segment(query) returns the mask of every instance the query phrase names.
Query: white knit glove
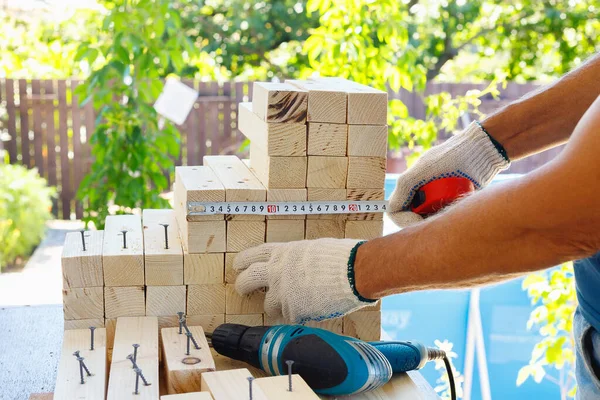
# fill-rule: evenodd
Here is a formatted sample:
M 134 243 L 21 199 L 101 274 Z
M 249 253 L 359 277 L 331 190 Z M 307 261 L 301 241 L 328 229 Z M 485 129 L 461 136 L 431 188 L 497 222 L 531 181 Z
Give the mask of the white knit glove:
M 267 288 L 264 311 L 272 317 L 283 316 L 286 321 L 300 324 L 312 320 L 318 321 L 338 317 L 364 306 L 371 304 L 373 300 L 363 299 L 354 288 L 354 272 L 353 267 L 356 250 L 361 242 L 353 239 L 322 239 L 280 243 L 269 243 L 243 251 L 235 259 L 233 268 L 241 272 L 236 281 L 236 289 L 242 296 L 260 288 Z
M 510 166 L 510 161 L 497 150 L 492 141 L 484 131 L 479 123 L 473 122 L 461 133 L 453 136 L 443 143 L 430 149 L 410 168 L 398 177 L 396 187 L 389 200 L 389 216 L 399 227 L 405 227 L 423 220 L 420 215 L 407 211 L 418 189 L 424 185 L 439 178 L 450 177 L 466 177 L 472 181 L 476 189 L 480 189 L 488 185 L 497 174 Z

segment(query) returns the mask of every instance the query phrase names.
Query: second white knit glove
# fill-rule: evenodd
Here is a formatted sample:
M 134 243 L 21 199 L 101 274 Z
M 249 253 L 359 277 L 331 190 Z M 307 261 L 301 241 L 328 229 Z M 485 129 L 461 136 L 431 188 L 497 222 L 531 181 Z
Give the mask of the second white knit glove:
M 410 204 L 419 188 L 432 181 L 446 177 L 465 177 L 472 181 L 476 189 L 480 189 L 488 185 L 497 174 L 511 165 L 506 153 L 502 154 L 492 140 L 477 122 L 472 122 L 466 130 L 450 138 L 443 143 L 430 149 L 410 168 L 398 177 L 396 187 L 389 200 L 388 216 L 400 227 L 406 227 L 422 220 L 421 216 L 409 211 Z
M 236 289 L 242 296 L 260 288 L 267 288 L 265 303 L 265 312 L 271 316 L 283 316 L 286 321 L 301 324 L 311 320 L 318 321 L 338 317 L 364 306 L 371 304 L 374 300 L 362 298 L 354 288 L 354 260 L 360 241 L 352 239 L 326 239 L 322 239 L 280 243 L 270 243 L 246 250 L 237 255 L 234 262 L 234 269 L 241 272 L 236 281 Z

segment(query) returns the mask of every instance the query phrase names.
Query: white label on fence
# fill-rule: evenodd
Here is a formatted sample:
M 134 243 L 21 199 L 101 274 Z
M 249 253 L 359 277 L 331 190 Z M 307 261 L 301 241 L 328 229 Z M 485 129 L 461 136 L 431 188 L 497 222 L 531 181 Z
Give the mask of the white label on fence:
M 155 110 L 162 116 L 179 125 L 184 123 L 194 104 L 198 96 L 198 92 L 176 79 L 171 78 L 167 78 L 163 90 L 154 105 Z
M 188 202 L 188 215 L 242 214 L 259 215 L 294 215 L 317 214 L 343 214 L 366 213 L 379 213 L 387 211 L 388 201 L 306 201 L 304 202 L 220 202 L 216 203 L 196 202 Z

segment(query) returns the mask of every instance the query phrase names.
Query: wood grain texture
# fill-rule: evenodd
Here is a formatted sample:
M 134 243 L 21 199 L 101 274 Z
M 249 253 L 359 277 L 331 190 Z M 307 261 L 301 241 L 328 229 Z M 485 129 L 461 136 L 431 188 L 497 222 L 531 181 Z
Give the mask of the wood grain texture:
M 271 400 L 319 400 L 318 396 L 298 374 L 292 374 L 292 392 L 289 391 L 289 376 L 278 376 L 259 378 L 254 381 L 256 387 L 260 388 L 267 398 Z
M 106 218 L 105 228 L 103 240 L 103 254 L 102 258 L 103 262 L 104 282 L 105 286 L 139 286 L 145 284 L 144 275 L 143 239 L 141 219 L 140 215 L 113 215 Z M 126 231 L 126 240 L 127 248 L 123 248 L 123 235 L 122 231 Z
M 184 253 L 184 282 L 186 285 L 203 284 L 211 284 L 222 283 L 224 280 L 225 258 L 223 253 L 205 254 L 194 254 Z
M 319 156 L 346 156 L 347 152 L 348 134 L 348 125 L 344 124 L 337 124 L 313 122 L 308 122 L 308 134 L 307 155 L 310 156 L 314 155 Z
M 190 352 L 188 356 L 187 351 L 187 336 L 184 334 L 179 334 L 179 328 L 165 328 L 161 330 L 162 336 L 163 364 L 166 379 L 168 394 L 183 393 L 201 391 L 200 383 L 201 373 L 215 370 L 215 364 L 211 354 L 210 349 L 203 330 L 201 326 L 187 326 L 200 348 L 196 349 L 192 343 L 190 346 Z M 198 360 L 195 364 L 191 364 L 194 358 Z
M 244 296 L 239 295 L 235 289 L 235 285 L 231 284 L 226 284 L 226 314 L 255 314 L 264 313 L 265 290 L 259 290 Z
M 224 314 L 226 309 L 225 305 L 226 299 L 225 288 L 225 284 L 211 284 L 209 285 L 188 285 L 187 315 L 194 315 L 219 314 Z
M 227 323 L 240 324 L 248 326 L 263 326 L 264 323 L 263 314 L 226 314 L 225 318 L 225 322 Z
M 191 393 L 187 393 L 170 395 L 161 396 L 161 400 L 213 400 L 213 397 L 207 392 L 195 392 Z
M 318 82 L 312 81 L 290 80 L 286 80 L 286 83 L 289 83 L 308 92 L 307 120 L 313 122 L 336 123 L 342 124 L 347 122 L 347 94 L 345 90 L 329 87 Z
M 348 125 L 348 138 L 347 142 L 348 148 L 348 156 L 363 156 L 386 157 L 387 153 L 387 149 L 388 129 L 387 125 Z
M 88 327 L 93 326 L 97 328 L 101 328 L 105 327 L 104 317 L 100 318 L 89 319 L 73 320 L 64 320 L 64 330 L 85 329 L 90 328 Z
M 185 312 L 186 308 L 186 299 L 187 293 L 186 286 L 181 285 L 179 286 L 146 286 L 146 315 L 151 316 L 164 316 L 175 315 L 179 312 Z
M 267 201 L 272 202 L 288 202 L 307 201 L 307 188 L 298 188 L 296 189 L 267 189 Z M 275 216 L 267 216 L 266 219 L 269 220 L 302 220 L 306 218 L 304 215 L 277 215 Z
M 418 371 L 410 371 L 406 373 L 395 374 L 389 382 L 382 387 L 378 389 L 342 398 L 345 400 L 395 400 L 399 399 L 422 400 L 440 400 L 440 398 L 429 384 L 425 380 Z
M 380 340 L 381 332 L 381 311 L 364 311 L 360 310 L 351 313 L 344 316 L 343 329 L 344 334 L 366 341 L 376 341 Z
M 225 251 L 226 247 L 226 220 L 216 221 L 186 222 L 181 230 L 183 251 L 191 254 L 210 253 L 221 253 Z
M 281 242 L 289 242 L 303 240 L 305 236 L 305 220 L 267 220 L 266 231 L 266 243 Z
M 221 202 L 225 201 L 225 188 L 215 173 L 210 167 L 204 166 L 179 166 L 175 168 L 175 182 L 173 186 L 174 194 L 174 207 L 180 227 L 186 221 L 224 220 L 224 215 L 190 216 L 187 215 L 187 202 Z
M 183 285 L 183 253 L 182 246 L 174 210 L 170 210 L 166 209 L 162 210 L 144 209 L 142 214 L 144 242 L 145 280 L 147 286 L 168 286 Z M 165 235 L 165 228 L 162 224 L 167 224 L 168 248 L 166 248 Z
M 65 331 L 64 336 L 54 395 L 54 399 L 59 400 L 85 399 L 94 400 L 104 400 L 106 395 L 107 371 L 106 348 L 106 329 L 99 328 L 94 331 L 94 350 L 90 350 L 90 331 L 86 329 Z M 80 356 L 84 358 L 84 363 L 93 376 L 88 376 L 84 373 L 84 384 L 81 384 L 79 363 L 72 353 L 80 350 Z
M 370 188 L 379 189 L 384 188 L 386 167 L 386 159 L 381 157 L 349 157 L 347 180 L 346 187 L 349 188 Z
M 345 238 L 369 240 L 377 238 L 383 236 L 383 220 L 367 220 L 365 221 L 346 221 L 345 232 Z
M 104 286 L 104 280 L 102 263 L 103 231 L 86 231 L 84 235 L 86 246 L 86 251 L 83 251 L 83 246 L 80 232 L 73 232 L 67 233 L 63 249 L 61 260 L 62 266 L 63 288 L 99 287 Z
M 227 252 L 239 252 L 261 244 L 265 242 L 265 237 L 266 225 L 264 221 L 239 221 L 227 221 Z
M 105 319 L 105 325 L 107 336 L 107 348 L 109 349 L 113 349 L 114 345 L 114 340 L 116 329 L 117 318 L 107 319 L 109 318 Z
M 306 156 L 306 142 L 307 128 L 304 123 L 271 123 L 263 121 L 252 109 L 252 103 L 239 103 L 238 126 L 240 131 L 250 142 L 263 149 L 268 156 Z
M 383 189 L 347 189 L 347 200 L 364 201 L 379 201 L 385 199 L 385 194 Z M 360 213 L 356 214 L 348 214 L 347 219 L 350 220 L 360 221 L 365 220 L 383 220 L 383 213 Z
M 326 220 L 322 219 L 323 220 L 306 220 L 306 239 L 331 238 L 344 238 L 345 230 L 345 220 L 335 219 Z
M 203 330 L 207 333 L 213 333 L 214 329 L 225 322 L 225 313 L 219 314 L 197 315 L 188 315 L 186 320 L 189 325 L 202 326 Z M 214 359 L 214 352 L 213 357 Z
M 250 147 L 250 163 L 252 170 L 267 189 L 301 189 L 306 187 L 307 157 L 271 157 L 266 155 L 263 149 L 251 144 Z
M 308 188 L 308 201 L 342 201 L 346 200 L 346 189 L 340 188 Z M 306 218 L 314 220 L 325 219 L 330 219 L 343 220 L 347 219 L 347 214 L 314 214 L 312 215 L 307 215 Z
M 137 317 L 145 315 L 145 294 L 143 286 L 132 286 L 128 287 L 104 287 L 105 305 L 105 317 L 108 319 L 122 317 Z
M 247 378 L 253 376 L 247 368 L 227 370 L 203 373 L 201 377 L 201 383 L 202 391 L 206 391 L 210 392 L 215 400 L 238 400 L 247 398 L 248 392 L 248 382 Z M 269 399 L 264 394 L 260 388 L 253 387 L 253 400 L 265 400 Z
M 99 319 L 104 317 L 104 288 L 100 287 L 83 288 L 63 289 L 63 302 L 64 316 L 65 320 Z
M 254 82 L 252 99 L 253 111 L 264 121 L 285 123 L 286 122 L 304 123 L 307 117 L 308 93 L 292 85 L 286 83 L 264 82 Z
M 330 319 L 322 321 L 310 321 L 304 324 L 307 326 L 316 328 L 325 329 L 334 333 L 343 334 L 343 317 L 338 318 Z
M 348 157 L 316 156 L 308 156 L 308 163 L 306 183 L 306 188 L 345 188 L 348 171 Z
M 31 394 L 29 398 L 29 400 L 53 400 L 54 398 L 54 394 L 52 393 L 38 393 L 34 394 Z
M 145 399 L 152 400 L 159 400 L 158 321 L 156 317 L 126 317 L 118 319 L 117 324 L 109 379 L 107 400 Z M 133 392 L 135 381 L 135 373 L 132 368 L 132 364 L 126 357 L 133 352 L 132 344 L 139 344 L 136 361 L 150 385 L 146 386 L 141 383 L 139 388 L 140 394 L 136 396 Z

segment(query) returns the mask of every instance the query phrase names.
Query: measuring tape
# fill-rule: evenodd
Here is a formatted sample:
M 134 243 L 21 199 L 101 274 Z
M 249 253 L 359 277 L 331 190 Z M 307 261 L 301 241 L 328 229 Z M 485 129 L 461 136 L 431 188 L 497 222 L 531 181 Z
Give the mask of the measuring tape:
M 366 213 L 377 213 L 386 212 L 388 207 L 388 201 L 305 201 L 301 202 L 188 202 L 188 215 L 206 215 L 229 214 L 260 215 L 296 215 L 319 214 L 343 214 Z

